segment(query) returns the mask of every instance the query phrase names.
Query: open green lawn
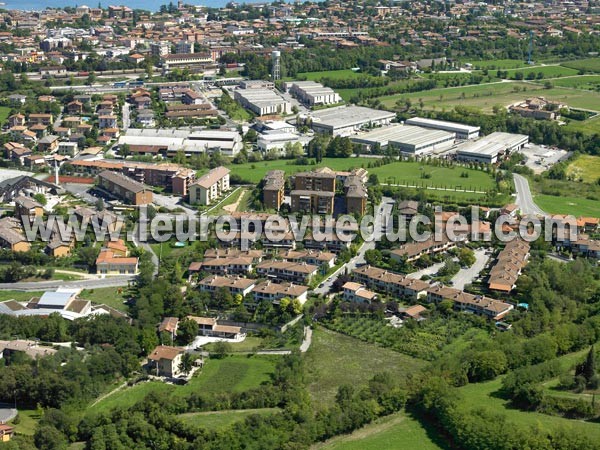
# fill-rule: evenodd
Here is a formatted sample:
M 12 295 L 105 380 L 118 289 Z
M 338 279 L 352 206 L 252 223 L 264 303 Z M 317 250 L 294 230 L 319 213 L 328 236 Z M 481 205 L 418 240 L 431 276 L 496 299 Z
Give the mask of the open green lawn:
M 567 175 L 575 177 L 575 179 L 581 179 L 585 182 L 592 183 L 596 183 L 600 178 L 600 157 L 589 155 L 582 155 L 573 160 L 572 160 L 567 169 Z
M 476 107 L 487 113 L 491 112 L 495 105 L 507 106 L 532 96 L 543 96 L 550 100 L 561 101 L 571 107 L 600 111 L 600 93 L 556 87 L 549 89 L 544 89 L 542 83 L 508 82 L 499 82 L 487 84 L 435 89 L 427 91 L 395 95 L 380 98 L 382 104 L 388 107 L 393 107 L 398 100 L 410 99 L 414 105 L 420 105 L 421 100 L 425 109 L 450 110 L 457 105 Z
M 127 305 L 123 302 L 128 298 L 128 293 L 127 288 L 121 287 L 106 287 L 108 288 L 85 289 L 80 293 L 80 297 L 91 301 L 98 304 L 105 304 L 120 311 L 127 313 L 129 309 Z
M 459 389 L 464 397 L 460 406 L 465 409 L 482 408 L 498 413 L 505 413 L 509 423 L 527 426 L 534 426 L 544 429 L 555 429 L 559 427 L 570 428 L 600 442 L 600 423 L 593 423 L 566 419 L 561 417 L 551 416 L 539 413 L 522 411 L 514 408 L 510 405 L 509 401 L 501 397 L 499 391 L 501 387 L 502 376 L 495 380 L 482 383 L 470 384 Z
M 9 116 L 11 109 L 11 108 L 3 106 L 0 106 L 0 124 L 4 124 L 7 120 Z
M 184 397 L 194 392 L 202 393 L 241 392 L 258 386 L 269 379 L 270 375 L 273 372 L 278 356 L 230 356 L 223 359 L 212 359 L 207 361 L 202 372 L 197 372 L 190 382 L 183 386 L 176 386 L 156 381 L 144 382 L 131 387 L 127 387 L 107 397 L 88 409 L 88 413 L 97 413 L 110 410 L 119 407 L 129 407 L 141 400 L 151 392 L 169 396 Z
M 16 433 L 26 435 L 33 435 L 37 426 L 37 424 L 41 417 L 37 410 L 19 409 L 18 412 L 18 424 L 11 423 L 15 428 Z
M 430 186 L 451 189 L 459 188 L 464 190 L 487 191 L 495 186 L 495 180 L 487 173 L 479 170 L 469 169 L 457 166 L 449 167 L 440 167 L 413 162 L 395 162 L 393 163 L 370 169 L 369 172 L 378 176 L 380 183 L 395 184 L 405 184 L 416 185 L 420 187 Z M 469 176 L 464 177 L 465 174 Z
M 600 209 L 598 201 L 584 198 L 574 197 L 560 197 L 549 195 L 536 195 L 534 198 L 535 203 L 543 210 L 548 213 L 557 214 L 568 214 L 576 216 L 600 217 Z
M 263 408 L 259 409 L 235 410 L 212 411 L 182 414 L 178 416 L 185 423 L 211 430 L 222 430 L 230 426 L 235 423 L 240 422 L 252 415 L 261 415 L 274 414 L 281 411 L 279 408 Z
M 15 300 L 21 302 L 25 302 L 29 300 L 34 297 L 39 297 L 45 292 L 41 291 L 26 291 L 4 290 L 0 290 L 0 301 Z
M 230 165 L 231 173 L 238 175 L 244 180 L 253 183 L 258 183 L 269 170 L 284 170 L 288 176 L 301 171 L 309 171 L 319 167 L 328 167 L 334 170 L 344 171 L 353 168 L 366 167 L 373 159 L 360 157 L 358 158 L 324 158 L 320 164 L 310 165 L 297 165 L 294 160 L 283 160 L 263 161 L 259 162 L 234 165 Z
M 592 72 L 596 72 L 600 73 L 600 56 L 595 58 L 590 58 L 572 61 L 561 64 L 566 67 L 572 68 L 578 70 L 582 70 Z
M 570 121 L 564 128 L 575 131 L 579 131 L 584 133 L 593 134 L 600 134 L 600 114 L 584 121 Z
M 233 352 L 251 352 L 260 347 L 263 342 L 264 342 L 262 338 L 251 336 L 247 336 L 243 341 L 234 343 L 230 343 L 232 353 Z M 210 343 L 201 347 L 208 352 L 213 351 L 215 347 L 216 343 Z
M 338 436 L 320 444 L 313 446 L 311 450 L 417 450 L 437 450 L 450 448 L 436 430 L 429 425 L 420 422 L 411 416 L 404 413 L 399 413 L 381 418 L 362 428 L 348 435 Z
M 311 72 L 299 73 L 293 79 L 297 80 L 300 79 L 304 79 L 313 81 L 317 81 L 324 78 L 337 79 L 357 78 L 362 75 L 360 72 L 349 69 L 345 69 L 343 70 L 337 70 L 323 71 Z
M 319 327 L 313 333 L 312 345 L 306 354 L 306 365 L 309 376 L 309 391 L 317 407 L 329 405 L 334 400 L 338 387 L 344 384 L 359 386 L 372 378 L 375 373 L 388 371 L 401 380 L 408 374 L 421 369 L 425 363 L 411 357 L 386 349 Z

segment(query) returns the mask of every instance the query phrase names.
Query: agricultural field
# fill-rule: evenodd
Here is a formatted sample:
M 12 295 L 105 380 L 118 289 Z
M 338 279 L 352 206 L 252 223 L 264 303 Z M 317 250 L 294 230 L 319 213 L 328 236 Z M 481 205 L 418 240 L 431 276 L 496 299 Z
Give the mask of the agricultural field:
M 188 424 L 201 427 L 213 431 L 219 431 L 227 428 L 235 423 L 240 422 L 253 415 L 260 415 L 275 414 L 281 410 L 278 408 L 263 408 L 259 409 L 235 410 L 212 411 L 182 414 L 178 416 L 182 421 Z
M 299 73 L 293 79 L 297 80 L 304 79 L 312 81 L 318 81 L 324 78 L 338 79 L 357 78 L 363 74 L 361 72 L 350 69 L 346 69 L 342 70 L 337 70 L 323 71 L 311 72 Z M 293 78 L 287 78 L 290 80 Z
M 591 90 L 598 90 L 600 87 L 600 75 L 579 75 L 577 76 L 572 76 L 559 79 L 555 79 L 551 80 L 554 86 L 559 87 L 574 88 L 578 89 Z
M 566 62 L 562 64 L 563 66 L 578 70 L 583 70 L 583 71 L 600 73 L 600 58 L 587 58 L 589 59 L 584 59 Z
M 338 387 L 344 384 L 359 385 L 367 382 L 376 372 L 388 371 L 401 379 L 410 373 L 414 373 L 424 367 L 425 363 L 414 358 L 390 350 L 375 346 L 321 327 L 314 330 L 312 344 L 306 355 L 306 365 L 310 381 L 309 388 L 313 401 L 317 407 L 324 407 L 330 405 L 334 400 Z
M 579 131 L 584 133 L 595 134 L 600 133 L 600 114 L 599 114 L 584 121 L 570 121 L 564 128 L 574 131 Z
M 422 423 L 412 416 L 405 413 L 397 413 L 379 419 L 368 425 L 355 431 L 351 434 L 339 436 L 312 447 L 312 450 L 378 450 L 382 449 L 409 450 L 417 449 L 422 450 L 437 450 L 450 448 L 436 429 L 426 423 Z
M 114 408 L 129 407 L 140 401 L 151 392 L 163 395 L 181 397 L 188 395 L 194 392 L 212 393 L 227 392 L 241 392 L 258 386 L 269 379 L 270 375 L 273 371 L 278 357 L 272 356 L 230 356 L 223 359 L 212 359 L 207 361 L 202 371 L 197 373 L 185 386 L 176 386 L 155 381 L 143 382 L 131 387 L 126 387 L 113 393 L 89 408 L 86 412 L 93 414 L 108 411 Z
M 598 200 L 594 200 L 576 197 L 559 197 L 551 195 L 536 195 L 534 198 L 535 203 L 544 211 L 547 213 L 556 214 L 568 214 L 576 216 L 600 217 L 600 210 Z
M 247 163 L 235 165 L 230 165 L 231 173 L 239 176 L 245 181 L 255 184 L 261 181 L 261 180 L 269 170 L 284 170 L 288 176 L 301 171 L 309 171 L 319 167 L 328 167 L 334 170 L 345 171 L 349 170 L 353 168 L 365 167 L 374 160 L 370 158 L 359 157 L 357 158 L 324 158 L 320 164 L 308 165 L 297 165 L 294 160 L 282 160 L 264 161 L 252 163 Z
M 582 155 L 573 160 L 572 160 L 567 169 L 567 176 L 572 177 L 577 180 L 581 179 L 583 182 L 592 183 L 596 183 L 600 178 L 600 157 L 589 155 Z

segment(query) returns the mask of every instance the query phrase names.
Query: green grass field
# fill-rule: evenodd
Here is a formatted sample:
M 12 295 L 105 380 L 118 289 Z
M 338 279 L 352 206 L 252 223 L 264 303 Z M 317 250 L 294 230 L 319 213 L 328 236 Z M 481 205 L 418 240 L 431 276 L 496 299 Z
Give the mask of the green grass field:
M 535 203 L 543 210 L 548 213 L 557 214 L 568 214 L 576 216 L 600 217 L 600 209 L 598 201 L 584 198 L 574 197 L 559 197 L 551 195 L 536 195 L 534 198 Z
M 31 436 L 35 433 L 35 430 L 39 421 L 41 417 L 38 411 L 34 409 L 33 410 L 25 409 L 19 409 L 18 412 L 19 423 L 15 424 L 11 423 L 15 428 L 16 433 Z
M 252 336 L 247 336 L 244 340 L 240 342 L 230 343 L 231 348 L 232 352 L 251 352 L 260 346 L 265 341 L 261 338 Z M 209 352 L 214 350 L 216 343 L 210 343 L 203 346 L 204 350 Z
M 222 430 L 227 428 L 235 423 L 240 422 L 253 415 L 260 415 L 275 414 L 281 410 L 278 408 L 264 408 L 260 409 L 236 410 L 213 411 L 194 413 L 190 413 L 182 414 L 178 416 L 182 421 L 188 424 L 201 427 L 210 430 Z
M 551 80 L 554 86 L 559 87 L 564 87 L 582 89 L 593 90 L 597 90 L 600 86 L 600 75 L 580 75 L 564 78 Z
M 465 190 L 481 191 L 483 192 L 487 191 L 495 186 L 495 181 L 488 173 L 478 170 L 462 168 L 457 166 L 451 167 L 439 167 L 427 165 L 416 162 L 397 162 L 370 169 L 369 172 L 378 176 L 380 183 L 395 184 L 405 184 L 416 185 L 420 187 L 429 186 L 447 189 L 453 189 L 457 188 Z M 461 177 L 462 174 L 468 174 L 468 177 Z M 423 176 L 431 176 L 428 178 L 423 178 Z
M 4 290 L 0 290 L 0 301 L 15 300 L 20 302 L 24 302 L 28 301 L 32 298 L 41 296 L 44 292 L 42 291 L 24 291 Z
M 317 81 L 323 78 L 339 79 L 356 78 L 363 74 L 359 73 L 350 69 L 345 69 L 343 70 L 337 70 L 323 71 L 311 72 L 299 73 L 293 79 L 298 80 L 299 79 L 304 79 L 313 81 Z M 288 80 L 292 80 L 292 78 L 287 77 Z
M 11 108 L 3 106 L 0 106 L 0 124 L 4 124 L 7 120 L 9 116 L 11 109 Z
M 600 58 L 596 57 L 597 58 L 590 58 L 579 60 L 572 61 L 561 64 L 566 67 L 572 68 L 578 70 L 582 70 L 590 72 L 595 72 L 600 73 Z
M 347 384 L 358 386 L 365 383 L 377 373 L 386 371 L 391 373 L 400 380 L 408 374 L 421 369 L 425 363 L 394 351 L 375 346 L 347 336 L 319 327 L 314 331 L 312 344 L 306 355 L 306 365 L 310 381 L 309 390 L 316 406 L 320 407 L 328 405 L 333 401 L 340 385 Z
M 508 400 L 502 398 L 499 394 L 501 386 L 502 376 L 495 380 L 482 383 L 470 384 L 459 389 L 464 396 L 461 407 L 466 409 L 481 408 L 495 412 L 505 414 L 509 423 L 517 424 L 523 426 L 533 426 L 543 429 L 555 429 L 559 427 L 569 428 L 598 441 L 600 440 L 600 423 L 594 423 L 571 420 L 560 417 L 551 416 L 534 412 L 527 412 L 516 409 L 511 406 Z
M 338 436 L 320 444 L 313 446 L 311 450 L 414 450 L 437 450 L 450 448 L 436 430 L 429 425 L 421 423 L 416 419 L 404 413 L 399 413 L 381 418 L 349 435 Z
M 84 289 L 79 296 L 84 299 L 90 300 L 94 303 L 105 304 L 118 310 L 126 313 L 130 310 L 124 302 L 128 297 L 127 292 L 127 288 L 111 287 L 106 287 L 108 288 Z
M 88 413 L 93 413 L 105 412 L 117 407 L 122 408 L 129 407 L 141 400 L 151 392 L 169 396 L 184 397 L 194 392 L 212 393 L 229 392 L 241 392 L 258 386 L 269 379 L 270 375 L 273 371 L 278 357 L 274 356 L 230 356 L 223 359 L 213 359 L 206 362 L 202 372 L 197 372 L 190 382 L 183 386 L 176 386 L 156 381 L 144 382 L 134 386 L 125 388 L 107 397 L 88 409 Z
M 570 121 L 564 128 L 574 131 L 579 131 L 585 133 L 592 134 L 596 134 L 600 133 L 600 114 L 593 117 L 582 122 L 578 121 Z
M 360 157 L 358 158 L 324 158 L 320 164 L 310 165 L 296 165 L 294 160 L 283 160 L 263 161 L 259 162 L 234 165 L 230 165 L 231 173 L 238 175 L 244 180 L 253 183 L 258 183 L 269 170 L 284 170 L 288 176 L 301 171 L 309 171 L 319 167 L 328 167 L 334 170 L 344 171 L 360 167 L 367 167 L 368 163 L 373 159 Z
M 567 169 L 567 175 L 575 177 L 575 179 L 581 179 L 585 182 L 592 183 L 596 183 L 600 178 L 600 156 L 582 155 L 570 163 Z

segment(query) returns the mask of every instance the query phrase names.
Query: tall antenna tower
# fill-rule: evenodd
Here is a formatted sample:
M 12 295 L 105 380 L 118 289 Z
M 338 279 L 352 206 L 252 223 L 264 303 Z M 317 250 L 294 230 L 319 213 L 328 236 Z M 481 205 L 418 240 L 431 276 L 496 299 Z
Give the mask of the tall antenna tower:
M 279 51 L 273 51 L 272 54 L 272 81 L 276 81 L 281 79 L 281 52 Z

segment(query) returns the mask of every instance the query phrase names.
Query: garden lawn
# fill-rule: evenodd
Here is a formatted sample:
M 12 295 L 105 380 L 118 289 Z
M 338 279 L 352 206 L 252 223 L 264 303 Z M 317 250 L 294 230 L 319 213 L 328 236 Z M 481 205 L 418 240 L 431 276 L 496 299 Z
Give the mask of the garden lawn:
M 279 408 L 262 408 L 260 409 L 234 410 L 213 411 L 182 414 L 178 416 L 185 423 L 211 430 L 223 430 L 235 423 L 240 422 L 252 415 L 261 415 L 274 414 L 281 411 Z
M 124 302 L 128 297 L 126 288 L 120 287 L 106 287 L 108 288 L 84 289 L 79 295 L 80 298 L 86 299 L 98 304 L 105 304 L 120 311 L 127 313 L 129 311 L 129 307 Z
M 3 106 L 0 106 L 0 124 L 4 124 L 7 120 L 9 116 L 11 109 L 11 108 Z
M 577 216 L 600 217 L 600 209 L 598 201 L 584 198 L 574 197 L 561 197 L 549 195 L 536 195 L 534 198 L 535 203 L 544 211 L 551 214 L 567 214 Z
M 32 436 L 35 432 L 38 422 L 41 417 L 38 411 L 34 409 L 33 410 L 25 409 L 19 409 L 18 412 L 19 423 L 15 424 L 11 422 L 10 424 L 15 427 L 15 432 L 19 434 L 28 435 Z
M 269 170 L 284 170 L 288 176 L 301 171 L 309 171 L 319 167 L 328 167 L 334 170 L 345 171 L 349 170 L 353 168 L 366 167 L 374 159 L 361 157 L 353 158 L 324 158 L 320 164 L 308 165 L 297 165 L 294 160 L 278 160 L 239 164 L 234 164 L 227 166 L 231 169 L 231 174 L 240 176 L 245 181 L 255 184 L 261 181 Z
M 600 178 L 600 156 L 585 155 L 581 155 L 571 162 L 568 166 L 567 171 L 567 175 L 575 177 L 574 179 L 581 179 L 585 182 L 590 183 L 596 183 Z
M 93 406 L 88 408 L 88 413 L 92 414 L 109 411 L 114 408 L 124 408 L 129 407 L 142 400 L 150 393 L 156 393 L 168 396 L 184 397 L 194 392 L 201 393 L 242 392 L 249 389 L 257 387 L 269 379 L 279 357 L 275 356 L 229 356 L 223 359 L 211 359 L 205 362 L 205 366 L 201 372 L 197 372 L 191 380 L 184 386 L 177 386 L 157 381 L 143 382 L 131 387 L 127 387 L 110 395 Z
M 430 425 L 420 422 L 415 418 L 404 413 L 398 413 L 378 419 L 365 427 L 359 429 L 348 435 L 337 436 L 323 443 L 313 446 L 311 450 L 381 450 L 385 449 L 404 450 L 437 450 L 450 448 L 436 430 Z
M 253 352 L 256 348 L 260 347 L 263 342 L 262 338 L 251 336 L 247 336 L 243 341 L 239 342 L 235 342 L 229 343 L 232 352 Z M 210 343 L 203 346 L 203 350 L 208 351 L 214 351 L 216 343 Z
M 312 344 L 306 355 L 306 367 L 308 372 L 309 388 L 313 401 L 317 407 L 326 407 L 333 403 L 339 386 L 347 384 L 357 387 L 368 382 L 376 373 L 386 371 L 391 373 L 399 380 L 404 379 L 409 373 L 413 373 L 421 369 L 426 364 L 414 358 L 325 329 L 319 326 L 313 333 Z

